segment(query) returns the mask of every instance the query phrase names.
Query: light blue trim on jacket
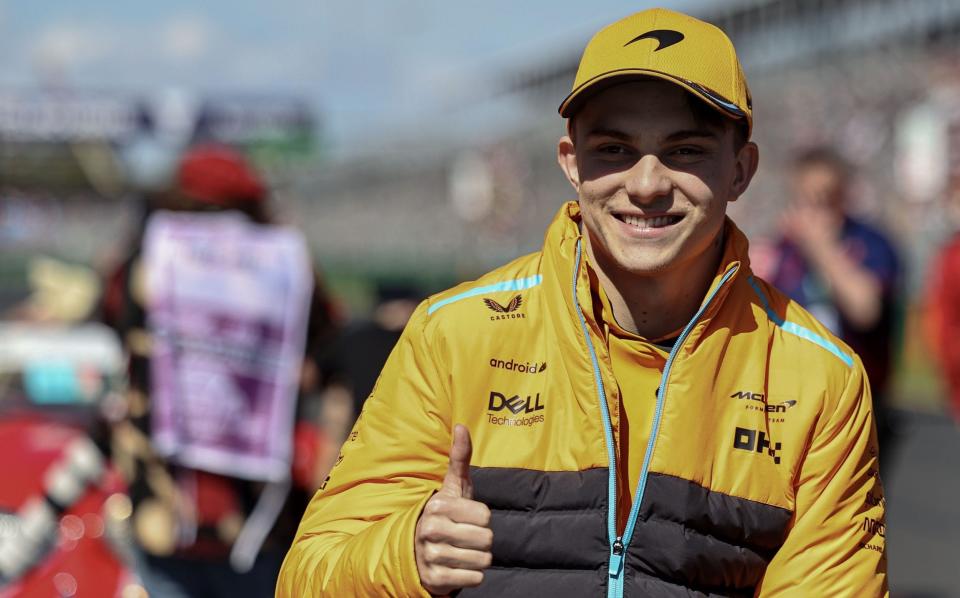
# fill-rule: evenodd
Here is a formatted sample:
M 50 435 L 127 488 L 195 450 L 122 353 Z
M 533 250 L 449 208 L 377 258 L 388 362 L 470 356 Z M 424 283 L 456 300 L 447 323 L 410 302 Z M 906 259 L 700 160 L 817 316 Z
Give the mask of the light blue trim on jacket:
M 786 321 L 779 317 L 770 307 L 766 297 L 752 276 L 748 278 L 751 286 L 759 298 L 763 307 L 766 312 L 768 317 L 783 330 L 787 332 L 814 343 L 827 350 L 843 361 L 848 367 L 852 367 L 854 363 L 852 356 L 844 352 L 834 343 L 820 336 L 814 332 L 806 328 L 792 322 Z
M 539 274 L 525 278 L 510 280 L 474 288 L 441 300 L 429 307 L 427 311 L 428 315 L 432 314 L 439 308 L 457 301 L 483 294 L 506 291 L 522 291 L 539 285 L 542 281 L 542 275 Z
M 598 396 L 608 460 L 608 493 L 607 516 L 608 539 L 610 547 L 608 591 L 607 598 L 617 598 L 623 594 L 623 568 L 624 552 L 617 553 L 614 549 L 615 544 L 621 540 L 616 535 L 616 516 L 617 504 L 616 481 L 616 450 L 605 390 L 599 364 L 599 360 L 577 297 L 577 284 L 581 261 L 581 243 L 578 239 L 576 247 L 576 255 L 573 273 L 572 288 L 572 298 L 591 361 Z

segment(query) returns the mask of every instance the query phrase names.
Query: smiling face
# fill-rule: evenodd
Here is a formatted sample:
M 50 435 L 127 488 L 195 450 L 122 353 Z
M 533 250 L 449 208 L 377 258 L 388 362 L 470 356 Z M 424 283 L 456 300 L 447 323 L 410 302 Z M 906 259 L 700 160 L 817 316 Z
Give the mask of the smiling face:
M 572 119 L 569 135 L 562 138 L 557 149 L 560 166 L 578 193 L 587 245 L 596 263 L 605 270 L 614 269 L 624 274 L 654 276 L 686 266 L 697 260 L 715 260 L 719 255 L 719 244 L 727 203 L 735 200 L 746 189 L 757 167 L 757 147 L 752 143 L 736 143 L 735 122 L 711 117 L 710 107 L 692 104 L 698 101 L 677 85 L 656 79 L 642 79 L 610 87 L 592 96 Z

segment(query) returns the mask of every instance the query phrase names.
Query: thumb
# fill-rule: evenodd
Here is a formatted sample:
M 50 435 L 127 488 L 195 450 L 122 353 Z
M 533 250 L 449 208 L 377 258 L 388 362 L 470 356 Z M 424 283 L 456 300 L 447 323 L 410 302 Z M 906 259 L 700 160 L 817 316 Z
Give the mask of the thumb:
M 447 495 L 472 499 L 473 489 L 469 468 L 472 455 L 472 444 L 469 430 L 461 424 L 457 424 L 454 428 L 453 435 L 453 443 L 451 447 L 448 468 L 440 492 Z

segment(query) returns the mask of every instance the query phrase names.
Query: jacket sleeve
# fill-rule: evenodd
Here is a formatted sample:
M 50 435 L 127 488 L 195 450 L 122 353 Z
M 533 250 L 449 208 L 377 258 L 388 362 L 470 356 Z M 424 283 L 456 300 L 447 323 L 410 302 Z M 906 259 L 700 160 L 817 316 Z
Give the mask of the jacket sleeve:
M 885 501 L 878 468 L 878 447 L 869 388 L 860 361 L 856 359 L 842 395 L 836 399 L 826 398 L 821 416 L 795 478 L 795 513 L 785 541 L 770 563 L 756 595 L 765 598 L 827 596 L 866 598 L 888 596 L 885 539 Z
M 449 396 L 444 381 L 448 376 L 424 330 L 426 317 L 423 303 L 414 314 L 389 358 L 376 385 L 328 477 L 310 503 L 282 567 L 276 591 L 278 597 L 328 596 L 332 597 L 429 596 L 421 586 L 414 558 L 414 531 L 424 504 L 440 485 L 447 464 L 452 425 L 449 412 Z

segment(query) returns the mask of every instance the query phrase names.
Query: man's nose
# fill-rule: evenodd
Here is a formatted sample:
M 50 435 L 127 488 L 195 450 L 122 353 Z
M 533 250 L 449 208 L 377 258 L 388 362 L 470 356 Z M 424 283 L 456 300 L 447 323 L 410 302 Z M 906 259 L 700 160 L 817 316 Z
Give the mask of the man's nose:
M 646 154 L 637 161 L 627 173 L 627 179 L 625 183 L 625 189 L 631 199 L 643 203 L 648 203 L 662 197 L 670 195 L 673 185 L 668 175 L 668 170 L 655 154 Z

